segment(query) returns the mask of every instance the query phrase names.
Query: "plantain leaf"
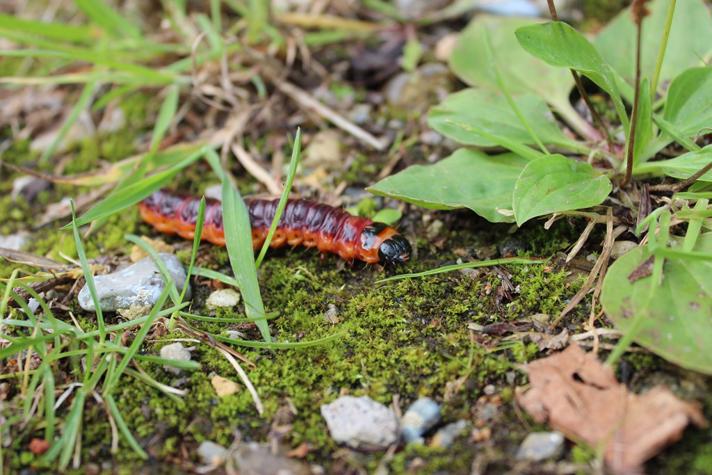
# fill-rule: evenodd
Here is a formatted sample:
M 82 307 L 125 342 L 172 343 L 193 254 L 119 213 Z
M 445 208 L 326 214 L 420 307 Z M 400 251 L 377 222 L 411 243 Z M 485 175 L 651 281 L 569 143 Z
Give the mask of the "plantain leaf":
M 586 208 L 600 204 L 608 196 L 612 189 L 612 185 L 609 179 L 595 170 L 588 163 L 575 161 L 560 155 L 552 155 L 529 162 L 521 173 L 515 184 L 513 196 L 513 208 L 517 224 L 521 225 L 532 218 L 552 213 Z

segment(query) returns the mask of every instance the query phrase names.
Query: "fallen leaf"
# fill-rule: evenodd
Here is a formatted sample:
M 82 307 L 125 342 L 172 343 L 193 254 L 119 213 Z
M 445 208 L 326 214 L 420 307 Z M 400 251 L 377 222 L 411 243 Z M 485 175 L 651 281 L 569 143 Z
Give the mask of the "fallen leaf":
M 638 473 L 642 468 L 642 464 L 663 449 L 667 445 L 679 440 L 685 427 L 691 422 L 701 427 L 705 426 L 706 422 L 699 408 L 694 404 L 681 401 L 665 387 L 656 387 L 641 395 L 630 393 L 625 385 L 618 383 L 611 368 L 601 364 L 596 356 L 585 352 L 576 345 L 571 345 L 565 351 L 532 362 L 526 365 L 531 387 L 527 392 L 517 394 L 517 402 L 539 423 L 547 422 L 553 428 L 562 432 L 569 438 L 577 442 L 584 442 L 594 448 L 600 448 L 611 471 L 616 474 Z

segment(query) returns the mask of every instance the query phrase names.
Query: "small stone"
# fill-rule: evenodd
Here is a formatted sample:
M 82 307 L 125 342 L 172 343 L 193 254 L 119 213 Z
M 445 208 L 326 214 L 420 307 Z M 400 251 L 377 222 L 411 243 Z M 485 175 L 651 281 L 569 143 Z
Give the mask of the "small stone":
M 114 311 L 134 307 L 154 306 L 166 285 L 158 268 L 149 256 L 136 263 L 110 274 L 95 276 L 94 279 L 100 304 L 102 311 Z M 180 292 L 184 284 L 186 275 L 182 265 L 176 256 L 160 252 L 159 257 L 161 258 Z M 79 291 L 78 300 L 81 307 L 88 311 L 96 311 L 87 284 Z
M 190 349 L 183 346 L 179 341 L 162 347 L 160 350 L 160 357 L 164 359 L 183 361 L 191 361 L 191 353 Z M 164 369 L 169 372 L 180 375 L 181 369 L 165 365 Z
M 420 135 L 420 140 L 423 144 L 432 146 L 440 144 L 443 140 L 443 136 L 436 132 L 432 130 L 425 130 Z
M 615 260 L 621 257 L 633 249 L 638 247 L 638 243 L 632 241 L 628 241 L 625 240 L 621 241 L 615 241 L 611 250 L 611 258 Z
M 435 47 L 435 58 L 439 61 L 446 63 L 448 62 L 457 43 L 459 37 L 459 33 L 449 33 L 438 40 Z
M 358 125 L 362 125 L 368 122 L 371 116 L 372 110 L 372 106 L 369 104 L 361 103 L 354 106 L 349 113 L 349 119 L 353 122 Z
M 39 438 L 33 438 L 30 443 L 28 447 L 32 454 L 37 455 L 41 455 L 45 453 L 49 448 L 50 444 L 47 440 Z
M 530 433 L 521 444 L 517 452 L 516 458 L 520 460 L 537 461 L 541 461 L 558 456 L 562 451 L 564 443 L 564 438 L 562 434 L 558 432 L 538 432 L 534 433 Z
M 366 396 L 361 397 L 343 396 L 331 403 L 321 406 L 321 413 L 325 420 L 332 438 L 338 443 L 344 443 L 355 449 L 384 449 L 396 442 L 398 438 L 398 421 L 392 410 Z
M 289 458 L 279 454 L 274 454 L 270 445 L 251 442 L 251 443 L 242 444 L 232 453 L 236 471 L 242 475 L 310 475 L 311 471 L 305 463 Z
M 0 248 L 3 248 L 11 250 L 18 251 L 22 250 L 27 244 L 29 240 L 29 233 L 22 231 L 14 234 L 4 236 L 0 236 Z
M 431 399 L 426 397 L 417 400 L 408 408 L 401 421 L 401 433 L 406 443 L 415 442 L 422 443 L 422 435 L 440 421 L 440 405 Z
M 213 292 L 209 295 L 206 301 L 206 306 L 210 309 L 235 307 L 240 302 L 240 294 L 233 289 L 229 288 L 220 289 Z
M 199 445 L 197 452 L 203 463 L 215 467 L 220 466 L 225 462 L 228 452 L 226 448 L 211 441 L 204 441 Z
M 483 389 L 484 394 L 490 396 L 495 394 L 496 392 L 496 388 L 494 385 L 490 384 L 487 384 Z
M 238 392 L 240 388 L 238 384 L 231 380 L 218 375 L 216 375 L 211 378 L 211 383 L 215 390 L 218 397 L 223 398 L 234 394 Z
M 328 304 L 328 308 L 324 315 L 325 320 L 330 323 L 333 324 L 338 324 L 340 321 L 338 317 L 338 311 L 337 307 L 333 304 Z
M 438 430 L 431 440 L 430 445 L 432 447 L 446 448 L 450 447 L 458 436 L 469 426 L 469 422 L 465 420 L 460 420 L 455 422 L 454 422 L 447 425 Z
M 485 427 L 481 428 L 477 428 L 473 429 L 470 438 L 471 441 L 475 443 L 485 442 L 491 439 L 492 432 L 490 427 Z

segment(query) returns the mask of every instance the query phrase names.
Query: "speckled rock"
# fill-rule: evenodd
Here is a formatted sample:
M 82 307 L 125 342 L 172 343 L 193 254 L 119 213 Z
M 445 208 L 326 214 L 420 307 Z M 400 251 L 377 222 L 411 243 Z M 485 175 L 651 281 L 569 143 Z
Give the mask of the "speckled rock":
M 355 449 L 370 450 L 384 449 L 398 441 L 398 421 L 392 410 L 366 396 L 361 397 L 343 396 L 331 403 L 321 406 L 321 413 L 326 422 L 332 438 L 339 443 L 344 443 Z
M 401 433 L 405 442 L 417 442 L 422 443 L 422 435 L 440 421 L 440 405 L 431 399 L 426 397 L 417 400 L 408 408 L 401 421 Z
M 165 283 L 158 268 L 149 256 L 136 263 L 112 273 L 94 277 L 96 287 L 101 309 L 105 311 L 114 311 L 134 307 L 152 306 L 158 299 L 165 286 Z M 171 254 L 162 253 L 158 254 L 165 264 L 180 292 L 186 277 L 185 270 L 177 257 Z M 96 311 L 87 285 L 85 284 L 78 296 L 79 303 L 82 308 L 89 311 Z
M 558 432 L 537 432 L 528 434 L 520 446 L 517 452 L 516 458 L 520 460 L 537 461 L 545 460 L 559 455 L 563 449 L 564 439 L 563 435 Z

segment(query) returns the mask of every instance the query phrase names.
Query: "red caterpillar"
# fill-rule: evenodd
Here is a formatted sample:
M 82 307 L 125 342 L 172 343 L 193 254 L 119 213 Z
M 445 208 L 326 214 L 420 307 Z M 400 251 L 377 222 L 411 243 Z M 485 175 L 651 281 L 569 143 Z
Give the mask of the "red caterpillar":
M 377 263 L 392 265 L 407 262 L 412 251 L 409 242 L 392 227 L 363 218 L 354 216 L 342 209 L 306 200 L 297 199 L 288 201 L 270 245 L 273 249 L 284 245 L 314 247 L 323 253 L 333 253 L 348 261 L 360 260 L 370 264 Z M 199 204 L 199 198 L 169 192 L 162 190 L 154 193 L 139 204 L 141 218 L 163 233 L 176 234 L 187 239 L 193 239 Z M 246 199 L 252 228 L 252 242 L 255 249 L 261 247 L 266 237 L 278 204 L 278 199 Z M 204 226 L 201 238 L 221 246 L 225 245 L 221 204 L 218 200 L 207 199 Z

